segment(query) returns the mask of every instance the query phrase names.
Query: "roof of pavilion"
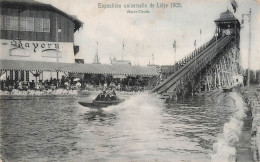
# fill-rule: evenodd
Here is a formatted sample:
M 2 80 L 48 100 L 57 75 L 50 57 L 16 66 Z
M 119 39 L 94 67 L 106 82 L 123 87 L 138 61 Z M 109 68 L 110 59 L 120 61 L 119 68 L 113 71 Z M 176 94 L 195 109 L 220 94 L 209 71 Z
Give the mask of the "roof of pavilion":
M 80 21 L 76 16 L 70 15 L 59 9 L 49 4 L 42 3 L 34 0 L 0 0 L 0 7 L 3 6 L 9 6 L 16 8 L 23 8 L 30 9 L 28 8 L 39 9 L 44 9 L 54 11 L 67 17 L 73 21 L 75 25 L 75 27 L 74 32 L 80 28 L 81 27 L 83 27 L 83 22 Z
M 108 64 L 85 64 L 67 63 L 45 62 L 32 61 L 10 60 L 1 60 L 0 58 L 0 70 L 16 70 L 21 71 L 19 70 L 32 71 L 48 71 L 57 72 L 55 71 L 64 72 L 78 73 L 93 74 L 106 74 L 115 75 L 144 76 L 154 76 L 159 75 L 159 72 L 158 72 L 156 67 L 152 66 L 135 66 L 120 64 L 106 65 Z
M 236 19 L 233 13 L 228 10 L 220 14 L 220 17 L 216 20 L 215 21 L 215 22 L 228 21 L 238 21 L 237 17 Z

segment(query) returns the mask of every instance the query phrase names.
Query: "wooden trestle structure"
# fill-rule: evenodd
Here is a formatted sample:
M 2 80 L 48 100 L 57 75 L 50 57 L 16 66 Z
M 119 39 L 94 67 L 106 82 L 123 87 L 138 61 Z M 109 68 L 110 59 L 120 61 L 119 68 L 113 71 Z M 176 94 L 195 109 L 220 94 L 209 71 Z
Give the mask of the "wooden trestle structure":
M 213 90 L 219 88 L 228 87 L 234 86 L 241 83 L 237 83 L 238 81 L 237 77 L 240 77 L 240 82 L 242 75 L 239 42 L 240 44 L 240 23 L 229 10 L 221 14 L 219 19 L 215 20 L 217 26 L 216 31 L 213 38 L 202 46 L 178 62 L 170 68 L 171 71 L 169 76 L 163 81 L 158 85 L 152 89 L 152 91 L 161 94 L 165 98 L 176 98 L 176 96 L 181 95 L 183 96 L 188 93 L 193 94 L 194 92 L 198 92 L 202 90 L 207 91 Z

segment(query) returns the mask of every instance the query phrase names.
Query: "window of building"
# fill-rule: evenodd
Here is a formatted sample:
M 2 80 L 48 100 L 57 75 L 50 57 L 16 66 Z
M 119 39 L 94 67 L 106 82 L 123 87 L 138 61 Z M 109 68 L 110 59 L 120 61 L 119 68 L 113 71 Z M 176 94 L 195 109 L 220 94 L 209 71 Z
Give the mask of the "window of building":
M 34 18 L 32 17 L 20 17 L 20 31 L 34 31 Z
M 18 81 L 18 71 L 15 71 L 15 81 Z
M 50 32 L 50 19 L 44 18 L 35 18 L 35 31 L 38 32 Z
M 13 80 L 13 70 L 10 70 L 10 80 Z
M 26 71 L 26 81 L 30 82 L 29 81 L 29 71 Z
M 24 81 L 24 71 L 22 69 L 21 74 L 21 80 Z
M 9 16 L 3 15 L 5 16 L 2 16 L 3 23 L 3 27 L 2 25 L 3 30 L 17 30 L 19 29 L 18 24 L 18 17 L 13 16 Z
M 0 22 L 1 24 L 1 29 L 4 30 L 14 30 L 18 31 L 18 30 L 23 31 L 27 31 L 44 32 L 50 32 L 50 19 L 46 18 L 42 18 L 26 17 L 22 17 L 18 18 L 17 16 L 12 16 L 2 15 L 1 18 Z M 20 24 L 18 23 L 20 20 Z

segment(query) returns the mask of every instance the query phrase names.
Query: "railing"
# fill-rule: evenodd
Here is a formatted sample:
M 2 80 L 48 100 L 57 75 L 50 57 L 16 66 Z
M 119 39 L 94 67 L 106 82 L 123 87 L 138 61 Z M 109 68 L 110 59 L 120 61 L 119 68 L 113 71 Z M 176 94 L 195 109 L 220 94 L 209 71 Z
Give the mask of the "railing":
M 208 47 L 212 45 L 215 41 L 215 37 L 214 36 L 211 40 L 205 43 L 197 49 L 192 52 L 187 56 L 183 58 L 170 68 L 169 67 L 169 72 L 167 73 L 171 74 L 177 71 L 182 67 L 188 62 L 196 57 L 204 50 Z
M 196 73 L 196 69 L 194 72 L 194 67 L 199 67 L 203 65 L 215 56 L 216 54 L 213 43 L 216 42 L 212 38 L 209 42 L 204 45 L 204 48 L 200 48 L 194 52 L 193 51 L 191 55 L 189 55 L 190 59 L 189 59 L 185 62 L 186 66 L 184 66 L 184 64 L 178 68 L 178 70 L 173 73 L 159 85 L 152 89 L 152 92 L 155 92 L 162 93 L 166 91 L 170 88 L 170 91 L 173 89 L 169 87 L 171 87 L 177 83 L 180 79 L 181 78 L 191 71 L 193 72 L 191 73 Z M 220 39 L 216 40 L 219 42 L 219 46 L 220 48 L 216 51 L 219 51 L 219 49 L 223 49 L 226 45 L 232 38 L 228 36 L 224 37 L 220 37 Z M 196 62 L 193 58 L 195 57 L 196 55 L 197 64 Z M 181 60 L 185 60 L 185 58 Z

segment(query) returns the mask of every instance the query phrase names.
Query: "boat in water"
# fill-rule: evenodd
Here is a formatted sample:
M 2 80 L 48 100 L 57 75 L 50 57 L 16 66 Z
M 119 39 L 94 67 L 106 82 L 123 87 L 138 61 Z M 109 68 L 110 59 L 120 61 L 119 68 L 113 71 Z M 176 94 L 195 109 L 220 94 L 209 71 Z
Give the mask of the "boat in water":
M 99 101 L 93 100 L 93 102 L 78 102 L 80 105 L 91 108 L 102 108 L 107 107 L 112 105 L 116 105 L 125 101 L 124 99 L 119 99 L 115 100 L 111 100 Z
M 227 86 L 222 88 L 224 92 L 232 92 L 233 91 L 233 87 L 231 86 Z

